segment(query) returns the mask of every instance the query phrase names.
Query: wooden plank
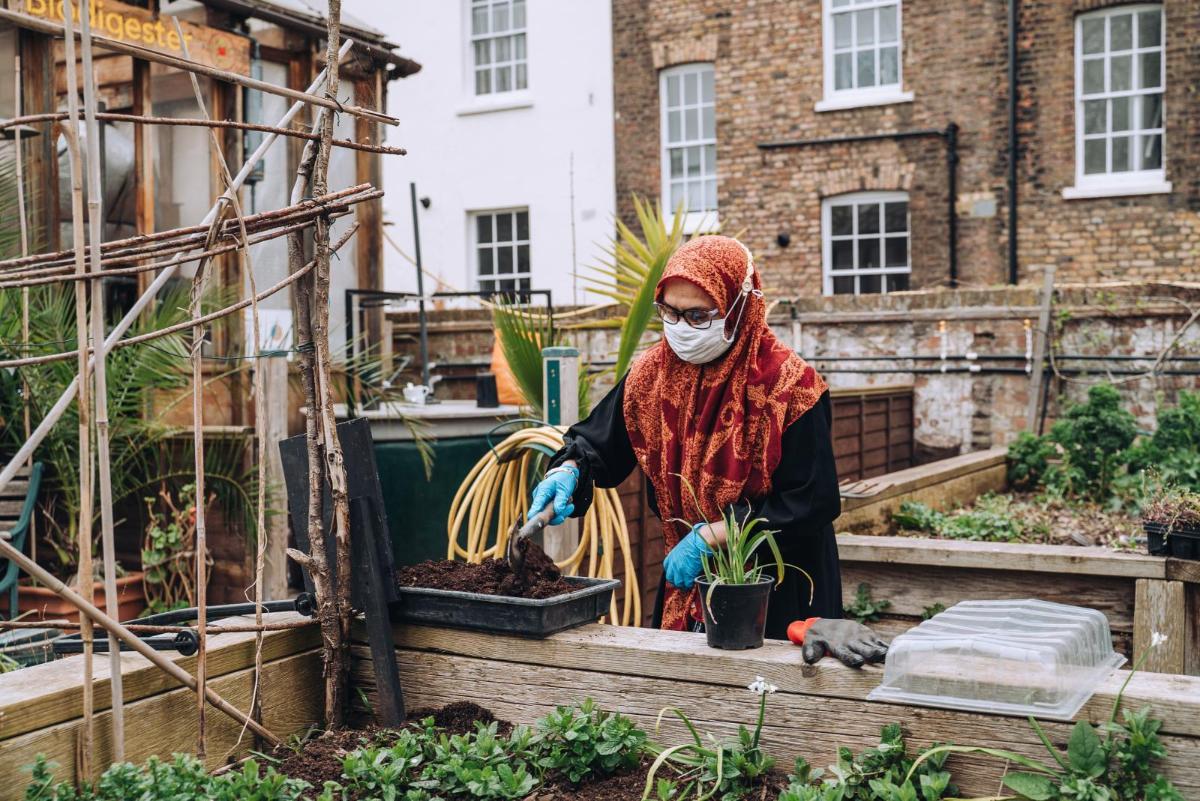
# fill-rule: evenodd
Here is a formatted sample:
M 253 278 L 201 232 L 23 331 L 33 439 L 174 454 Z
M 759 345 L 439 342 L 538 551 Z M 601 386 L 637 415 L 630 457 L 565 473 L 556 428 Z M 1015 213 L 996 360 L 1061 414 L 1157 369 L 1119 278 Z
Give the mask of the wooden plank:
M 709 673 L 708 665 L 729 666 L 728 651 L 702 665 L 690 661 L 705 652 L 702 636 L 691 639 L 698 646 L 676 663 L 672 675 L 648 676 L 647 671 L 662 669 L 660 655 L 642 653 L 642 659 L 608 661 L 605 646 L 594 646 L 588 653 L 599 659 L 583 666 L 549 661 L 544 652 L 536 665 L 523 661 L 527 655 L 553 650 L 552 639 L 522 643 L 529 647 L 519 654 L 510 649 L 508 662 L 523 662 L 519 668 L 499 668 L 495 661 L 466 655 L 402 648 L 398 655 L 415 703 L 432 706 L 458 700 L 480 700 L 480 688 L 495 684 L 497 670 L 503 669 L 504 691 L 488 697 L 487 705 L 501 717 L 527 724 L 557 705 L 592 697 L 604 708 L 624 712 L 652 730 L 655 716 L 663 706 L 679 706 L 705 731 L 731 736 L 739 725 L 752 725 L 756 708 L 745 686 L 757 673 L 738 669 Z M 986 744 L 1036 756 L 1042 747 L 1024 719 L 866 702 L 860 698 L 822 698 L 820 714 L 813 715 L 814 698 L 808 691 L 794 689 L 795 682 L 771 698 L 763 743 L 784 765 L 798 753 L 818 765 L 832 763 L 837 745 L 860 749 L 876 744 L 881 725 L 902 720 L 915 749 L 936 740 Z M 1189 798 L 1200 788 L 1200 744 L 1195 735 L 1163 731 L 1170 754 L 1163 767 Z M 964 758 L 955 764 L 955 775 L 967 795 L 995 791 L 1004 763 Z M 370 668 L 358 659 L 352 673 L 355 684 L 370 693 Z M 1045 726 L 1053 742 L 1064 743 L 1069 734 L 1069 724 L 1049 723 Z M 666 723 L 659 738 L 680 742 L 686 735 L 677 723 Z M 1095 720 L 1107 718 L 1109 708 L 1092 701 L 1085 713 Z M 850 673 L 855 672 L 827 660 L 813 672 Z M 1184 679 L 1178 690 L 1198 692 L 1200 683 Z M 796 649 L 783 645 L 798 663 Z M 1172 697 L 1164 695 L 1158 703 L 1169 704 Z M 800 673 L 793 664 L 789 676 Z
M 321 653 L 314 650 L 267 662 L 263 669 L 260 691 L 264 726 L 281 737 L 303 732 L 322 719 L 323 705 L 322 694 L 313 690 L 321 685 Z M 174 753 L 193 753 L 197 735 L 195 695 L 191 690 L 175 689 L 125 705 L 126 738 L 125 759 L 138 764 L 155 755 L 165 759 Z M 0 763 L 11 780 L 0 784 L 0 801 L 16 800 L 22 797 L 29 775 L 18 770 L 42 754 L 58 765 L 54 775 L 64 780 L 76 780 L 76 741 L 82 721 L 73 719 L 0 742 Z M 227 756 L 242 755 L 255 746 L 252 734 L 243 735 L 240 725 L 226 716 L 214 714 L 207 718 L 208 768 L 224 765 Z M 248 710 L 253 689 L 253 668 L 210 678 L 210 686 L 236 707 Z M 110 711 L 98 712 L 95 718 L 94 771 L 96 776 L 112 763 Z
M 1200 676 L 1200 585 L 1188 583 L 1185 587 L 1185 600 L 1187 609 L 1186 628 L 1185 662 L 1184 673 L 1191 676 Z
M 1062 545 L 1007 543 L 928 539 L 915 537 L 868 536 L 843 534 L 837 538 L 839 553 L 843 562 L 885 563 L 902 565 L 971 568 L 1138 578 L 1166 578 L 1166 561 L 1159 557 L 1095 547 Z
M 1166 579 L 1174 581 L 1180 581 L 1195 584 L 1200 584 L 1200 560 L 1196 560 L 1172 558 L 1166 558 Z
M 1187 609 L 1185 601 L 1185 586 L 1182 582 L 1147 579 L 1137 579 L 1136 592 L 1134 638 L 1134 652 L 1140 655 L 1149 651 L 1143 669 L 1148 672 L 1171 673 L 1183 673 L 1185 669 L 1185 652 L 1188 639 L 1187 630 Z M 1167 638 L 1156 647 L 1151 648 L 1152 637 L 1157 634 Z
M 79 712 L 82 701 L 80 655 L 0 675 L 0 738 L 5 739 L 73 719 Z M 209 677 L 223 675 L 254 665 L 254 633 L 230 633 L 210 636 L 207 667 Z M 121 658 L 124 697 L 127 704 L 180 685 L 139 654 L 123 653 Z M 320 646 L 320 635 L 316 625 L 302 628 L 265 632 L 263 649 L 264 659 L 277 659 Z M 96 660 L 93 681 L 96 712 L 110 707 L 109 659 Z M 190 673 L 195 671 L 195 657 L 176 656 L 174 661 Z M 300 619 L 297 613 L 274 613 L 264 616 L 269 622 Z M 252 618 L 228 618 L 230 622 L 254 622 Z

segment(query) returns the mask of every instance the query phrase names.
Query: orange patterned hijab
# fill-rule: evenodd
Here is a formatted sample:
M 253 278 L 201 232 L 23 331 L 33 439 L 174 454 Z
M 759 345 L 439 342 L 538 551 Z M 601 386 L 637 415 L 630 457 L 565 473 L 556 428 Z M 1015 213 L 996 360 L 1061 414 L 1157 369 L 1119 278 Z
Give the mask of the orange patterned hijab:
M 623 414 L 637 460 L 654 487 L 663 524 L 665 544 L 669 551 L 690 528 L 672 518 L 698 522 L 702 517 L 714 523 L 731 503 L 764 498 L 771 490 L 771 476 L 781 459 L 782 432 L 817 403 L 828 386 L 818 373 L 773 334 L 767 324 L 762 296 L 751 294 L 737 304 L 746 303 L 733 345 L 722 357 L 703 365 L 688 364 L 676 356 L 664 339 L 649 349 L 633 364 L 625 383 Z M 698 286 L 714 300 L 722 317 L 730 313 L 746 276 L 749 254 L 737 240 L 723 236 L 700 236 L 687 242 L 670 258 L 656 292 L 660 300 L 666 280 L 680 277 Z M 668 584 L 663 611 L 663 629 L 687 629 L 700 618 L 697 592 L 685 593 Z M 676 473 L 687 478 L 700 502 L 699 510 Z M 757 270 L 751 278 L 755 289 L 761 287 Z

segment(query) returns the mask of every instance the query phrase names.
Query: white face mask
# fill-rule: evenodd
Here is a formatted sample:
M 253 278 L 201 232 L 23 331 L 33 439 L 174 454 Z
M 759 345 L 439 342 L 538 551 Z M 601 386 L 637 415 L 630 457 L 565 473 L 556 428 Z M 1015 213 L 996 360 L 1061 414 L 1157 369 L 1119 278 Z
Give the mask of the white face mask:
M 751 295 L 761 297 L 763 292 L 753 289 L 752 278 L 754 270 L 752 256 L 748 248 L 742 245 L 747 255 L 747 271 L 742 286 L 742 290 L 734 301 L 738 308 L 732 331 L 727 338 L 725 332 L 727 317 L 714 319 L 707 329 L 696 329 L 682 319 L 674 323 L 663 323 L 664 336 L 673 352 L 683 361 L 693 364 L 705 364 L 722 356 L 730 347 L 735 339 L 742 315 Z

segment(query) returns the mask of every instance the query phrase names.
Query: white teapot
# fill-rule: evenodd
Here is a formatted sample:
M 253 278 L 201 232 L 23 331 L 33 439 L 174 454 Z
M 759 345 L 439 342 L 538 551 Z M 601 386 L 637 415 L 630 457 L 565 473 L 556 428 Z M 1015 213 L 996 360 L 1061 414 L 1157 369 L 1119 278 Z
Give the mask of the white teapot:
M 406 402 L 418 405 L 425 405 L 427 402 L 427 398 L 431 391 L 430 387 L 422 385 L 415 385 L 409 382 L 403 390 L 403 395 Z

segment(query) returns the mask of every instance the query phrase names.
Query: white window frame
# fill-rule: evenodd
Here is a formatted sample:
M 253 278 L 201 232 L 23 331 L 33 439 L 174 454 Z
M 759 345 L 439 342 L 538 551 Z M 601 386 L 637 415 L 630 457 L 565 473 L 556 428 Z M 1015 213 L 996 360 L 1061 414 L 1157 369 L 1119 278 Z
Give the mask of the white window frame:
M 674 220 L 675 204 L 671 202 L 671 174 L 670 153 L 672 149 L 703 148 L 711 146 L 714 153 L 712 174 L 705 172 L 702 159 L 700 181 L 714 180 L 714 207 L 695 210 L 686 207 L 687 184 L 695 181 L 684 181 L 685 208 L 683 232 L 689 234 L 704 230 L 716 230 L 719 226 L 719 168 L 715 154 L 717 143 L 715 115 L 716 115 L 715 65 L 711 62 L 693 62 L 660 70 L 659 79 L 660 132 L 660 194 L 663 211 L 669 225 Z M 679 111 L 692 108 L 697 109 L 698 138 L 669 142 L 669 113 L 673 110 Z M 684 76 L 691 74 L 701 75 L 706 70 L 713 74 L 713 101 L 709 103 L 703 100 L 702 77 L 698 77 L 698 103 L 686 104 L 682 88 Z M 680 78 L 680 106 L 671 108 L 668 104 L 668 80 L 676 76 Z M 709 106 L 713 109 L 713 137 L 703 136 L 703 109 Z M 681 132 L 686 135 L 686 125 L 681 121 Z
M 903 71 L 904 52 L 902 0 L 822 0 L 824 95 L 814 106 L 815 112 L 830 111 L 843 109 L 911 102 L 914 97 L 912 92 L 903 90 Z M 894 5 L 896 13 L 897 81 L 893 84 L 861 88 L 835 89 L 835 59 L 834 14 L 878 9 Z M 876 28 L 875 53 L 879 52 L 878 32 Z M 879 59 L 876 57 L 876 76 L 879 69 Z M 852 44 L 852 52 L 857 52 L 857 44 Z M 834 2 L 840 3 L 835 9 Z
M 480 291 L 482 281 L 498 282 L 502 280 L 516 280 L 527 279 L 532 290 L 532 217 L 529 206 L 508 207 L 473 210 L 467 213 L 469 251 L 468 255 L 470 284 L 474 291 Z M 496 215 L 513 214 L 512 239 L 501 243 L 496 240 L 497 225 Z M 501 244 L 513 248 L 513 272 L 502 274 L 497 272 L 499 263 L 497 253 Z M 493 272 L 489 275 L 481 275 L 479 268 L 479 255 L 480 247 L 490 247 L 493 254 Z M 478 225 L 477 220 L 481 217 L 491 217 L 493 234 L 491 243 L 480 243 L 478 235 Z M 529 247 L 529 269 L 524 272 L 518 272 L 518 256 L 516 248 L 521 245 Z M 518 238 L 517 222 L 515 215 L 522 212 L 528 215 L 529 226 L 528 237 L 523 239 Z M 524 291 L 518 286 L 513 292 Z M 496 288 L 492 292 L 507 291 Z
M 1098 9 L 1077 15 L 1075 21 L 1074 51 L 1075 155 L 1075 186 L 1063 188 L 1063 198 L 1072 199 L 1167 193 L 1171 191 L 1171 183 L 1166 180 L 1167 146 L 1166 123 L 1166 95 L 1167 23 L 1165 6 L 1161 3 L 1143 3 Z M 1129 137 L 1132 141 L 1130 157 L 1137 158 L 1139 134 L 1145 131 L 1162 135 L 1161 166 L 1155 169 L 1085 174 L 1085 140 L 1101 138 L 1112 140 L 1110 99 L 1116 97 L 1131 97 Z M 1085 21 L 1103 19 L 1105 28 L 1105 91 L 1084 96 L 1083 77 L 1084 64 L 1083 33 Z M 1113 92 L 1109 88 L 1113 50 L 1109 50 L 1109 29 L 1113 16 L 1133 15 L 1131 50 L 1115 51 L 1117 55 L 1131 55 L 1130 90 Z M 1146 11 L 1158 11 L 1160 15 L 1160 45 L 1148 48 L 1138 47 L 1138 14 Z M 1160 128 L 1142 129 L 1140 125 L 1141 95 L 1159 94 L 1163 96 L 1162 123 Z M 1141 67 L 1139 54 L 1156 51 L 1160 53 L 1160 86 L 1146 89 L 1138 88 Z M 1085 100 L 1106 100 L 1106 131 L 1103 135 L 1085 134 Z M 1107 166 L 1111 169 L 1112 149 L 1111 144 L 1105 148 Z
M 880 275 L 881 292 L 865 294 L 888 294 L 886 276 L 891 275 L 908 275 L 911 289 L 912 240 L 911 205 L 909 193 L 902 191 L 864 191 L 831 196 L 822 199 L 821 222 L 823 295 L 833 296 L 834 277 L 856 277 L 854 294 L 859 295 L 857 278 L 866 275 Z M 854 204 L 853 233 L 848 237 L 844 235 L 838 237 L 839 240 L 853 239 L 854 243 L 854 263 L 858 261 L 858 241 L 862 238 L 858 232 L 858 222 L 857 205 L 866 203 L 878 203 L 881 207 L 880 233 L 868 236 L 880 239 L 880 267 L 867 270 L 856 269 L 834 272 L 832 253 L 834 237 L 832 233 L 832 207 Z M 882 207 L 885 203 L 902 201 L 909 205 L 904 235 L 907 241 L 906 252 L 906 265 L 902 267 L 885 267 L 886 253 L 885 239 L 889 237 L 884 229 L 885 217 Z
M 490 32 L 492 6 L 502 0 L 461 0 L 463 12 L 463 90 L 465 101 L 456 109 L 458 116 L 532 107 L 532 96 L 529 88 L 532 78 L 530 61 L 529 0 L 524 0 L 526 18 L 524 26 L 520 28 L 512 27 L 510 6 L 510 28 L 501 35 L 505 37 L 524 35 L 525 59 L 517 59 L 514 51 L 511 58 L 503 63 L 512 66 L 512 89 L 501 91 L 495 91 L 495 60 L 489 63 L 489 71 L 492 90 L 484 94 L 476 94 L 476 75 L 475 44 L 481 41 L 493 42 L 500 35 Z M 489 11 L 489 33 L 476 35 L 473 31 L 473 12 L 476 6 L 484 3 Z M 526 87 L 517 88 L 517 65 L 525 65 Z M 495 44 L 489 44 L 489 53 L 494 54 Z M 511 4 L 512 0 L 503 0 Z

